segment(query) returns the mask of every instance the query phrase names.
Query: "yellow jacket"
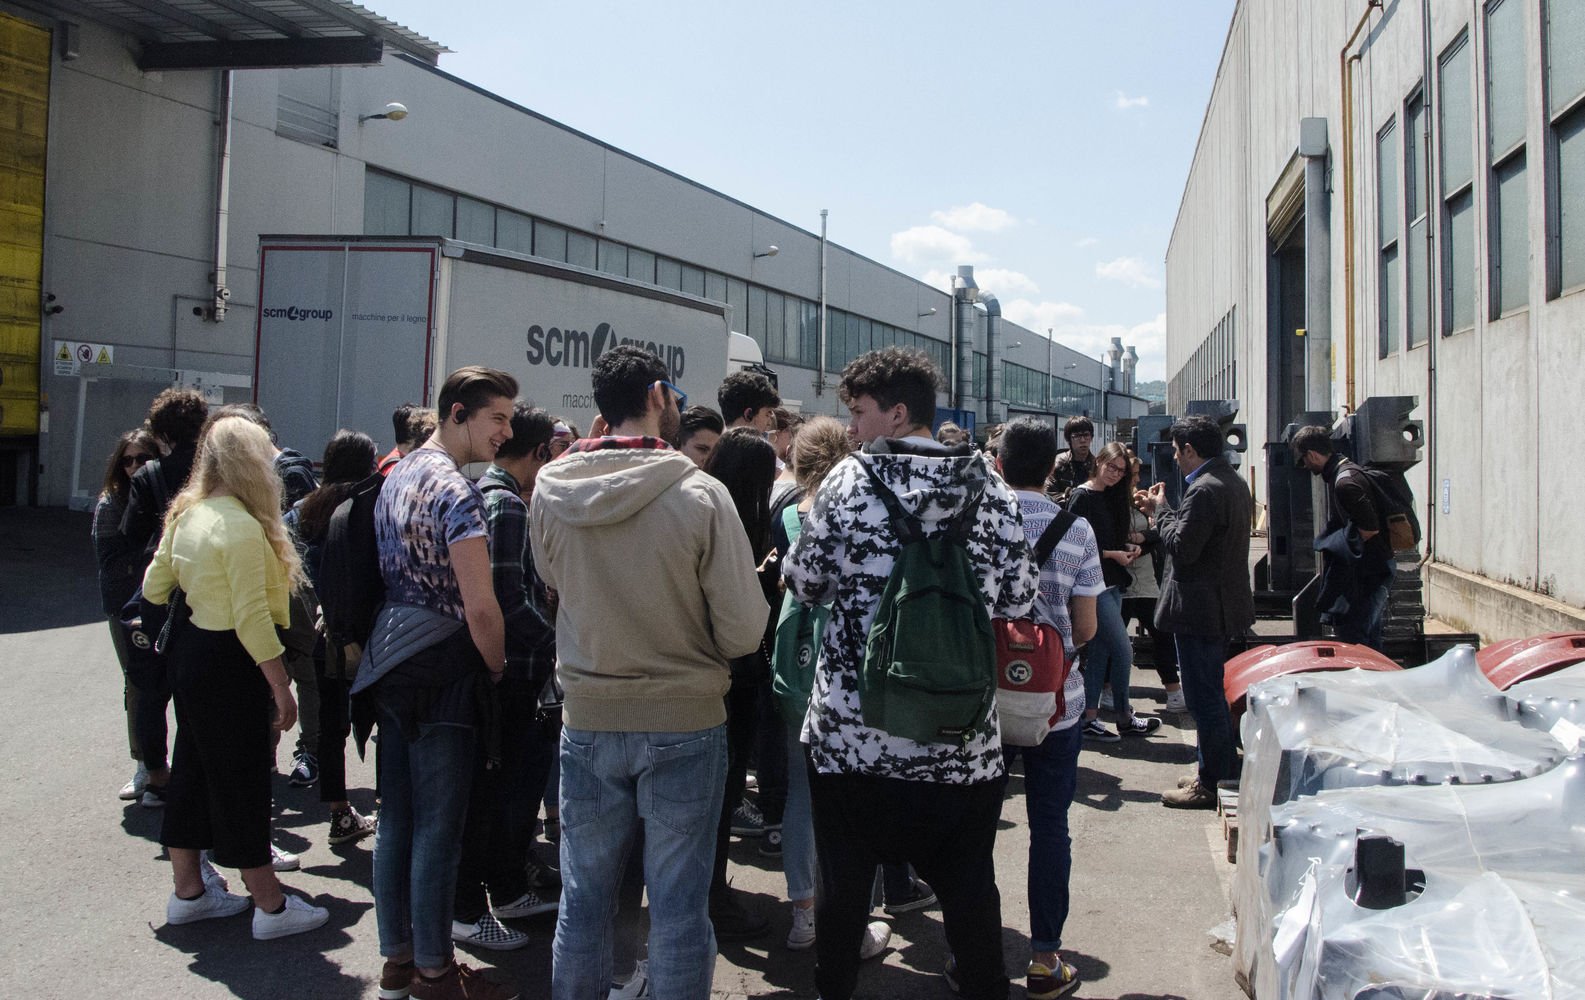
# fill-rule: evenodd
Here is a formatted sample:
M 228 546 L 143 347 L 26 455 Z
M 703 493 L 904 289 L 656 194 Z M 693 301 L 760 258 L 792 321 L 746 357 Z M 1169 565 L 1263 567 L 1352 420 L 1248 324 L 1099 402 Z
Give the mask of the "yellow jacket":
M 235 630 L 242 644 L 256 663 L 280 656 L 284 650 L 274 627 L 289 624 L 289 593 L 284 569 L 258 523 L 236 497 L 222 496 L 200 500 L 167 529 L 143 580 L 144 597 L 154 604 L 164 604 L 175 587 L 181 586 L 195 626 L 212 631 Z

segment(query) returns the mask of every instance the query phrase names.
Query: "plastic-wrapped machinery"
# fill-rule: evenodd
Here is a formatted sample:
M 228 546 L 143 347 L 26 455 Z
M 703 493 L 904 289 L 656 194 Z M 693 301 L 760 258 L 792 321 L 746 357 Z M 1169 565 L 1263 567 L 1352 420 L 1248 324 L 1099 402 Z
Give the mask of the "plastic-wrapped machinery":
M 1471 648 L 1460 646 L 1429 665 L 1404 672 L 1355 671 L 1286 675 L 1258 684 L 1251 690 L 1243 727 L 1245 761 L 1239 792 L 1239 855 L 1233 890 L 1238 929 L 1234 966 L 1261 998 L 1325 996 L 1352 997 L 1355 993 L 1284 991 L 1279 985 L 1277 954 L 1292 942 L 1277 938 L 1284 914 L 1299 902 L 1270 881 L 1274 860 L 1272 819 L 1285 805 L 1319 795 L 1344 796 L 1342 789 L 1389 789 L 1394 786 L 1479 785 L 1519 781 L 1553 770 L 1564 758 L 1566 749 L 1547 733 L 1518 725 L 1516 706 L 1483 677 Z M 1319 869 L 1314 880 L 1318 890 L 1329 874 Z M 1405 993 L 1418 998 L 1437 994 Z

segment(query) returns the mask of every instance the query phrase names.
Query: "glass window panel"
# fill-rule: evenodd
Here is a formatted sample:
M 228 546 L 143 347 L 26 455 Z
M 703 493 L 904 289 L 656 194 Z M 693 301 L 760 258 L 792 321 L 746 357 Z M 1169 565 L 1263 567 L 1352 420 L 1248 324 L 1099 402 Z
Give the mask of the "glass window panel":
M 802 339 L 800 351 L 800 360 L 806 367 L 819 368 L 819 307 L 817 303 L 806 301 L 801 301 L 802 317 L 801 323 Z
M 1529 258 L 1527 175 L 1525 156 L 1522 151 L 1507 160 L 1494 171 L 1495 195 L 1494 201 L 1497 213 L 1496 244 L 1491 255 L 1496 269 L 1493 284 L 1494 300 L 1491 311 L 1495 315 L 1524 306 L 1528 303 Z
M 680 262 L 664 257 L 656 257 L 656 283 L 665 287 L 681 291 L 681 266 Z
M 1525 92 L 1527 75 L 1524 6 L 1520 0 L 1497 0 L 1488 6 L 1486 39 L 1488 80 L 1489 150 L 1494 157 L 1513 148 L 1525 138 Z
M 1447 226 L 1443 242 L 1443 267 L 1444 333 L 1451 333 L 1472 327 L 1475 319 L 1475 289 L 1477 274 L 1474 251 L 1475 216 L 1472 191 L 1466 190 L 1448 202 Z
M 705 272 L 705 297 L 715 301 L 722 302 L 727 301 L 727 277 L 716 272 Z
M 597 261 L 597 242 L 595 238 L 586 234 L 570 231 L 567 235 L 567 262 L 584 268 L 595 269 Z
M 365 208 L 364 233 L 372 235 L 409 235 L 411 185 L 407 182 L 394 177 L 367 170 L 365 177 Z
M 747 286 L 745 282 L 737 279 L 729 278 L 727 282 L 727 301 L 732 309 L 732 327 L 735 332 L 742 333 L 746 331 L 747 315 Z
M 546 222 L 535 220 L 535 255 L 564 262 L 567 258 L 567 231 L 563 228 Z
M 412 235 L 450 237 L 454 235 L 454 196 L 449 192 L 413 185 L 413 204 Z
M 533 221 L 530 217 L 500 208 L 497 212 L 496 227 L 496 245 L 502 249 L 527 254 L 532 254 Z
M 765 346 L 767 358 L 773 358 L 779 361 L 785 358 L 785 319 L 783 296 L 775 292 L 766 292 L 766 323 Z
M 1426 284 L 1426 266 L 1427 248 L 1425 240 L 1426 221 L 1422 218 L 1409 226 L 1405 242 L 1406 255 L 1405 294 L 1407 298 L 1409 319 L 1408 346 L 1412 348 L 1426 341 L 1429 330 L 1429 302 Z
M 1380 286 L 1379 305 L 1379 355 L 1384 358 L 1398 351 L 1399 345 L 1399 319 L 1401 279 L 1398 248 L 1394 246 L 1381 252 L 1379 275 Z
M 598 250 L 598 267 L 602 272 L 623 276 L 627 275 L 628 261 L 628 249 L 625 245 L 602 239 L 599 243 Z
M 688 265 L 681 265 L 680 284 L 681 290 L 689 294 L 703 297 L 705 289 L 704 273 L 702 269 Z
M 469 198 L 459 196 L 457 200 L 456 215 L 456 239 L 491 246 L 495 245 L 495 206 Z
M 845 347 L 843 364 L 845 365 L 858 357 L 862 352 L 860 345 L 861 331 L 858 317 L 844 311 L 843 320 L 845 327 Z
M 1470 55 L 1466 35 L 1453 45 L 1441 59 L 1439 93 L 1441 98 L 1442 164 L 1441 191 L 1445 197 L 1473 179 L 1473 156 L 1471 104 Z
M 784 296 L 785 355 L 784 360 L 797 364 L 802 362 L 802 354 L 803 332 L 801 323 L 802 315 L 802 301 L 793 296 Z
M 1585 106 L 1572 113 L 1558 125 L 1558 194 L 1560 217 L 1558 226 L 1560 287 L 1566 289 L 1585 284 Z
M 628 277 L 652 284 L 656 282 L 656 265 L 655 256 L 651 253 L 630 247 L 628 251 Z
M 1547 29 L 1549 111 L 1553 117 L 1567 107 L 1585 91 L 1585 5 L 1576 0 L 1547 0 Z
M 745 332 L 755 340 L 763 352 L 767 347 L 766 304 L 766 290 L 758 286 L 748 286 L 748 308 L 747 312 L 748 328 Z
M 1377 141 L 1377 164 L 1379 245 L 1386 246 L 1398 238 L 1399 197 L 1398 136 L 1395 124 L 1390 123 L 1381 132 Z
M 1407 217 L 1412 220 L 1426 212 L 1426 137 L 1424 133 L 1425 117 L 1423 98 L 1418 94 L 1407 103 L 1405 113 L 1405 184 Z

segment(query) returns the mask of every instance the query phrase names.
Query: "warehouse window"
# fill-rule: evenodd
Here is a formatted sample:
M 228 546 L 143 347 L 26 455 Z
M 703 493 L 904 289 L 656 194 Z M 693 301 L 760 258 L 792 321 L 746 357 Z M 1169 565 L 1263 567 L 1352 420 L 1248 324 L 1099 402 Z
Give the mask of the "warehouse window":
M 514 252 L 531 255 L 533 251 L 533 221 L 531 217 L 500 208 L 497 213 L 497 244 L 500 248 Z
M 454 231 L 455 196 L 448 192 L 415 184 L 413 188 L 411 234 L 415 235 L 453 237 Z
M 627 277 L 653 284 L 656 279 L 656 260 L 653 254 L 634 248 L 629 248 L 628 254 Z
M 1557 170 L 1551 179 L 1548 202 L 1549 294 L 1553 295 L 1585 285 L 1585 5 L 1575 0 L 1547 0 L 1546 73 L 1549 140 Z
M 333 67 L 314 67 L 278 71 L 277 135 L 306 143 L 336 148 L 339 140 L 339 79 Z
M 465 197 L 458 197 L 456 207 L 456 238 L 468 242 L 491 246 L 497 245 L 495 230 L 495 209 L 492 205 Z
M 1488 157 L 1490 166 L 1489 231 L 1491 247 L 1488 257 L 1491 293 L 1490 318 L 1528 305 L 1529 268 L 1528 207 L 1525 135 L 1525 93 L 1527 78 L 1524 8 L 1520 0 L 1494 0 L 1486 6 L 1487 113 Z
M 628 249 L 625 245 L 602 239 L 599 243 L 598 252 L 598 268 L 603 272 L 623 276 L 627 274 L 628 260 Z
M 1426 342 L 1430 327 L 1430 301 L 1427 236 L 1428 222 L 1427 170 L 1429 162 L 1426 129 L 1427 122 L 1423 92 L 1417 90 L 1405 103 L 1403 144 L 1404 154 L 1404 203 L 1407 228 L 1404 248 L 1406 297 L 1408 304 L 1408 347 L 1413 348 Z
M 566 261 L 571 264 L 592 270 L 596 268 L 597 260 L 597 240 L 589 235 L 569 230 L 566 239 Z
M 373 235 L 388 235 L 407 236 L 410 230 L 411 203 L 412 185 L 398 178 L 368 170 L 365 180 L 364 232 Z
M 1399 136 L 1395 121 L 1390 121 L 1377 135 L 1377 216 L 1379 257 L 1378 270 L 1379 356 L 1384 358 L 1399 350 L 1401 279 L 1399 232 Z
M 564 228 L 535 219 L 534 228 L 534 255 L 564 262 L 567 258 L 567 232 Z
M 1445 51 L 1439 61 L 1438 93 L 1441 99 L 1441 151 L 1442 247 L 1440 266 L 1443 310 L 1442 331 L 1445 335 L 1472 328 L 1475 320 L 1476 280 L 1478 274 L 1474 252 L 1474 172 L 1470 52 L 1467 32 Z

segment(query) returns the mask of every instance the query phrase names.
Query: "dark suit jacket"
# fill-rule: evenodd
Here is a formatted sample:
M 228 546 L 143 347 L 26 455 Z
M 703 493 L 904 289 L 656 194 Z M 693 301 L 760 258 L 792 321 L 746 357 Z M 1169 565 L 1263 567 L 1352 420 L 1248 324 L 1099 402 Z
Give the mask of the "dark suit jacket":
M 1158 510 L 1157 527 L 1167 559 L 1154 624 L 1163 631 L 1200 636 L 1233 636 L 1243 634 L 1255 622 L 1248 561 L 1252 503 L 1247 486 L 1224 458 L 1218 457 L 1206 462 L 1189 486 L 1179 507 Z

